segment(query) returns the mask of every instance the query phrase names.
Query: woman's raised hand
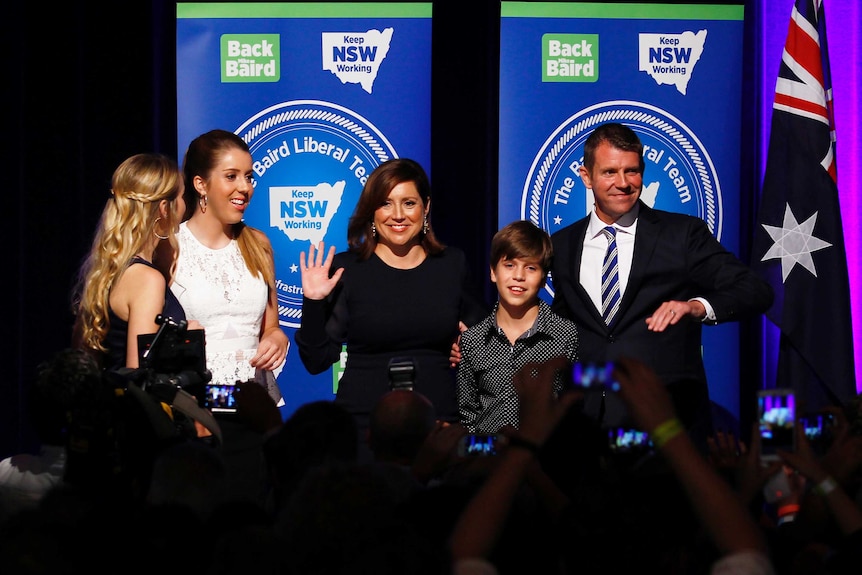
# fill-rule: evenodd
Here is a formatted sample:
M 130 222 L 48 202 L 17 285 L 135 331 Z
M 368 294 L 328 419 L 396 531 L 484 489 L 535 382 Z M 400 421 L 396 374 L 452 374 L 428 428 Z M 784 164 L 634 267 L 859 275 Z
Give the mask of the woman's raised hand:
M 324 260 L 324 242 L 320 241 L 317 247 L 317 252 L 315 258 L 315 247 L 313 243 L 310 245 L 307 258 L 305 252 L 300 252 L 300 262 L 301 280 L 304 297 L 314 300 L 321 300 L 328 296 L 336 286 L 343 273 L 343 268 L 337 269 L 330 278 L 330 269 L 335 253 L 335 247 L 331 246 Z

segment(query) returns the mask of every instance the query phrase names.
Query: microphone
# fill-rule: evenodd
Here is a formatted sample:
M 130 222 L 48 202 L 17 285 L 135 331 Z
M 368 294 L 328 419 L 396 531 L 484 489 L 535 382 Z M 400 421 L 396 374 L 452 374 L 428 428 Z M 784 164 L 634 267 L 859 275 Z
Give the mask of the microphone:
M 174 328 L 180 333 L 186 331 L 188 324 L 187 320 L 181 320 L 178 322 L 170 316 L 166 316 L 161 314 L 158 314 L 155 319 L 155 323 L 159 325 L 166 325 L 170 326 Z
M 142 355 L 143 364 L 149 368 L 149 361 L 153 351 L 161 341 L 166 328 L 171 327 L 177 334 L 184 334 L 189 323 L 185 320 L 177 321 L 169 316 L 158 314 L 155 318 L 155 323 L 160 326 L 155 335 L 150 345 Z

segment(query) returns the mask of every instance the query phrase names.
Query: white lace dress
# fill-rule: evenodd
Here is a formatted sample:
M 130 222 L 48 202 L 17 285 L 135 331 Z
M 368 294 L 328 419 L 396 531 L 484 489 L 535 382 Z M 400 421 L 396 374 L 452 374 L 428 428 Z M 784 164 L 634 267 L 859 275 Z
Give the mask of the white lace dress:
M 257 352 L 261 325 L 267 301 L 267 287 L 263 278 L 252 276 L 245 264 L 236 241 L 232 240 L 226 247 L 215 250 L 202 245 L 183 222 L 178 233 L 179 255 L 175 277 L 171 289 L 182 304 L 188 320 L 198 320 L 205 330 L 207 366 L 212 373 L 211 383 L 232 385 L 239 381 L 255 380 L 266 387 L 270 395 L 280 406 L 284 402 L 276 382 L 277 372 L 257 370 L 248 363 Z

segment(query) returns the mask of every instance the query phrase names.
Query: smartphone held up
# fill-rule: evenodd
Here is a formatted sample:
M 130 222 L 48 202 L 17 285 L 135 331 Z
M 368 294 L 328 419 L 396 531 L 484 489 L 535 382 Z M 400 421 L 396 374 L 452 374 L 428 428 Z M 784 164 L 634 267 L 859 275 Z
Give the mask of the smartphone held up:
M 610 391 L 615 392 L 619 390 L 619 383 L 614 380 L 613 373 L 615 366 L 614 362 L 610 361 L 582 361 L 572 364 L 571 383 L 573 389 L 588 392 L 603 392 Z
M 795 429 L 797 414 L 795 395 L 792 390 L 784 388 L 758 390 L 757 399 L 757 408 L 760 438 L 761 442 L 761 459 L 765 461 L 773 461 L 781 459 L 778 454 L 779 450 L 790 452 L 795 450 L 796 444 L 796 436 Z
M 459 457 L 488 456 L 497 455 L 498 451 L 497 443 L 498 439 L 497 434 L 493 434 L 471 433 L 463 436 L 459 441 L 457 452 Z

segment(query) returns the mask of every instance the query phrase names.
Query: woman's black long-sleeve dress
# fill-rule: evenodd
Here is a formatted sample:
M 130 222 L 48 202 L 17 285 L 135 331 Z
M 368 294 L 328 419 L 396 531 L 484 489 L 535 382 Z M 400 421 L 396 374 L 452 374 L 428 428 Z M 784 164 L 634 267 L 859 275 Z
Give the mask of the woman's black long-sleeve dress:
M 483 318 L 488 311 L 473 290 L 464 253 L 459 248 L 447 247 L 442 253 L 428 256 L 416 269 L 391 268 L 375 254 L 363 262 L 352 252 L 336 253 L 331 270 L 345 268 L 341 280 L 329 298 L 322 300 L 303 299 L 301 326 L 294 335 L 304 367 L 312 374 L 321 373 L 341 359 L 342 345 L 346 344 L 347 358 L 345 370 L 339 382 L 335 401 L 345 407 L 356 417 L 361 429 L 366 427 L 368 415 L 379 397 L 389 390 L 388 364 L 392 357 L 412 358 L 416 366 L 414 389 L 427 397 L 434 404 L 439 420 L 458 421 L 455 371 L 449 367 L 450 347 L 457 336 L 459 319 L 469 326 Z

